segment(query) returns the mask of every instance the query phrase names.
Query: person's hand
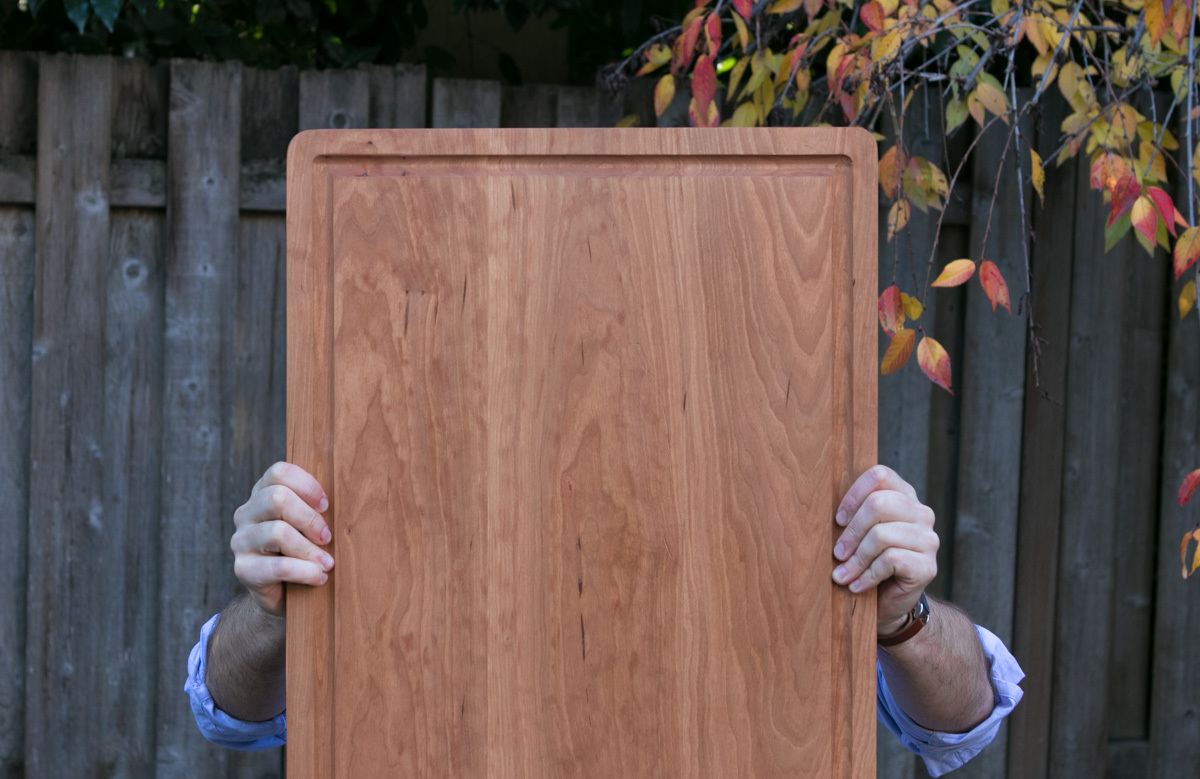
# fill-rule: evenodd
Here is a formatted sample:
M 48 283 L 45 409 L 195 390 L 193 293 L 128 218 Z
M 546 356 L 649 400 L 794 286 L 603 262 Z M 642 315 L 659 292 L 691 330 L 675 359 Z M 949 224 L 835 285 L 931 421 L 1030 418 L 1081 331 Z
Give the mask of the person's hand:
M 934 512 L 919 501 L 914 489 L 892 470 L 882 465 L 876 465 L 862 474 L 849 489 L 836 511 L 835 522 L 845 528 L 835 545 L 834 555 L 840 563 L 833 572 L 833 580 L 857 593 L 878 586 L 877 635 L 893 633 L 902 627 L 909 613 L 937 572 L 936 554 L 940 541 L 934 529 Z
M 321 514 L 329 506 L 324 490 L 314 477 L 298 466 L 279 461 L 271 466 L 253 488 L 249 499 L 233 514 L 236 528 L 230 543 L 235 556 L 234 574 L 266 612 L 277 615 L 284 614 L 284 581 L 318 586 L 326 582 L 334 561 L 321 547 L 329 542 L 331 534 Z

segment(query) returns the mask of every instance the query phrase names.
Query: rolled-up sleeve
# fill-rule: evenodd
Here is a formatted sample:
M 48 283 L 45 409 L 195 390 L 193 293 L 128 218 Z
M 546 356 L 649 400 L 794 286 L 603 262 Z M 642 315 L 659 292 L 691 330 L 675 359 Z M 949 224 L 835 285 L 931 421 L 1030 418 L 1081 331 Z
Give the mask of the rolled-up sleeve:
M 930 775 L 937 777 L 961 767 L 994 740 L 1002 720 L 1014 709 L 1024 693 L 1018 685 L 1024 677 L 1024 673 L 1003 642 L 985 628 L 975 626 L 987 660 L 994 696 L 994 706 L 990 716 L 967 733 L 945 733 L 927 730 L 913 722 L 898 706 L 887 687 L 882 668 L 877 665 L 878 688 L 877 707 L 878 718 L 910 750 L 922 758 Z
M 282 746 L 286 741 L 286 718 L 283 712 L 271 720 L 260 722 L 250 722 L 237 719 L 220 710 L 214 703 L 206 685 L 206 657 L 210 636 L 220 616 L 215 614 L 201 629 L 199 640 L 189 653 L 187 678 L 184 689 L 188 696 L 193 714 L 199 730 L 207 740 L 224 747 L 242 750 L 256 750 Z

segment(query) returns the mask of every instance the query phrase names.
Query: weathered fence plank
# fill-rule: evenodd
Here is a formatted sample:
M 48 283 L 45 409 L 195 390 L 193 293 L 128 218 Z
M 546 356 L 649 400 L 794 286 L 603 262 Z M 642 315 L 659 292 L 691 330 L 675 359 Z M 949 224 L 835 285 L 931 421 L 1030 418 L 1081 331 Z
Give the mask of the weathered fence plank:
M 34 303 L 35 221 L 33 209 L 0 207 L 0 356 L 0 490 L 0 505 L 5 507 L 0 519 L 0 536 L 7 540 L 0 547 L 0 776 L 13 777 L 23 774 L 25 733 L 25 648 L 31 394 L 31 363 Z M 36 148 L 37 56 L 26 52 L 0 52 L 0 154 L 30 153 Z
M 432 128 L 492 128 L 500 126 L 501 90 L 498 82 L 482 80 L 438 78 L 434 80 L 433 95 Z
M 1026 328 L 1006 313 L 993 311 L 976 277 L 968 285 L 963 358 L 957 386 L 962 394 L 961 430 L 953 580 L 953 597 L 974 619 L 1009 643 L 1012 629 L 1025 365 Z M 1026 119 L 1021 125 L 1023 135 L 1022 158 L 1018 161 L 1015 148 L 1009 148 L 1010 128 L 996 121 L 982 136 L 973 156 L 973 191 L 971 246 L 979 252 L 973 259 L 995 261 L 1016 298 L 1023 284 L 1026 225 L 1022 223 L 1020 199 L 1023 195 L 1027 215 L 1031 204 L 1027 162 L 1031 124 Z M 963 777 L 991 777 L 1005 774 L 1007 726 L 1002 726 L 996 742 L 961 770 Z M 1025 192 L 1018 189 L 1016 172 L 1018 163 L 1025 167 Z M 995 186 L 1002 163 L 1005 171 Z
M 1026 674 L 1025 695 L 1010 724 L 1008 767 L 1011 774 L 1033 778 L 1047 775 L 1052 696 L 1065 408 L 1071 302 L 1072 261 L 1075 255 L 1077 176 L 1078 161 L 1072 160 L 1052 170 L 1045 183 L 1045 201 L 1031 203 L 1035 239 L 1031 245 L 1033 314 L 1041 349 L 1035 374 L 1032 349 L 1027 352 L 1014 623 L 1012 649 Z M 1056 94 L 1044 101 L 1044 127 L 1037 140 L 1038 152 L 1047 160 L 1058 145 L 1060 124 L 1071 109 Z M 1009 279 L 1011 293 L 1024 286 L 1024 279 Z
M 160 602 L 158 698 L 158 775 L 193 776 L 200 765 L 211 776 L 226 762 L 225 752 L 203 741 L 180 688 L 188 654 L 203 621 L 225 604 L 234 591 L 228 550 L 229 518 L 221 515 L 223 461 L 228 457 L 224 431 L 226 411 L 221 376 L 237 247 L 241 63 L 213 64 L 176 60 L 171 63 L 167 219 L 168 229 L 165 302 L 166 342 L 162 453 L 162 564 L 164 573 Z
M 520 86 L 502 86 L 501 98 L 500 126 L 517 128 L 554 127 L 557 121 L 558 87 L 550 85 L 522 85 Z
M 365 128 L 370 126 L 370 78 L 365 71 L 338 70 L 308 71 L 301 72 L 299 97 L 300 113 L 299 122 L 300 130 L 317 129 L 346 129 Z
M 52 400 L 32 405 L 26 667 L 26 772 L 34 776 L 77 776 L 91 773 L 105 728 L 101 717 L 76 717 L 71 727 L 63 727 L 63 714 L 90 710 L 103 691 L 112 659 L 103 654 L 102 631 L 124 605 L 105 591 L 113 561 L 103 557 L 111 531 L 103 490 L 105 474 L 104 297 L 109 239 L 108 182 L 112 119 L 112 74 L 110 58 L 42 55 L 39 63 L 36 275 L 33 334 L 32 397 Z
M 556 126 L 565 128 L 576 127 L 612 127 L 622 118 L 621 105 L 610 99 L 599 90 L 593 87 L 561 86 L 557 98 Z

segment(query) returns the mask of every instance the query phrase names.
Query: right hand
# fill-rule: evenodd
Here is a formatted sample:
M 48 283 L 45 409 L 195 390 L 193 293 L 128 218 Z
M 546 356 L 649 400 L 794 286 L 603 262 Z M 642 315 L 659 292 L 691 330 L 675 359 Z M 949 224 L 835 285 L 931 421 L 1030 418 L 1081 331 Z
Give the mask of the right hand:
M 235 556 L 234 571 L 236 577 L 254 597 L 259 606 L 268 613 L 283 616 L 285 607 L 283 582 L 289 582 L 319 586 L 326 582 L 334 561 L 321 547 L 329 542 L 331 533 L 321 513 L 328 508 L 328 500 L 323 489 L 314 477 L 298 466 L 284 462 L 277 462 L 269 468 L 253 488 L 249 499 L 234 513 L 235 531 L 229 543 Z

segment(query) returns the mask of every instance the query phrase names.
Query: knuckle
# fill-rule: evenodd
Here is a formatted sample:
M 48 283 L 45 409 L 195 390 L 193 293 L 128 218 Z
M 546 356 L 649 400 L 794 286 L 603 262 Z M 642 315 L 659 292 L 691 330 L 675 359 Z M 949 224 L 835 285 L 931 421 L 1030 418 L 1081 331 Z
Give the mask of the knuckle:
M 285 487 L 277 485 L 270 488 L 269 497 L 271 505 L 276 511 L 280 512 L 284 509 L 288 502 L 289 494 L 289 490 Z
M 241 525 L 245 522 L 248 509 L 247 510 L 246 504 L 242 504 L 234 511 L 233 518 L 235 525 Z
M 892 503 L 890 495 L 887 491 L 874 491 L 864 500 L 864 505 L 870 511 L 875 514 L 884 514 L 888 513 Z
M 282 482 L 286 476 L 288 463 L 281 461 L 277 461 L 268 468 L 264 475 L 264 480 L 270 484 L 278 484 Z
M 876 464 L 869 469 L 867 473 L 870 480 L 877 485 L 887 480 L 891 473 L 891 469 L 884 465 L 880 464 Z

